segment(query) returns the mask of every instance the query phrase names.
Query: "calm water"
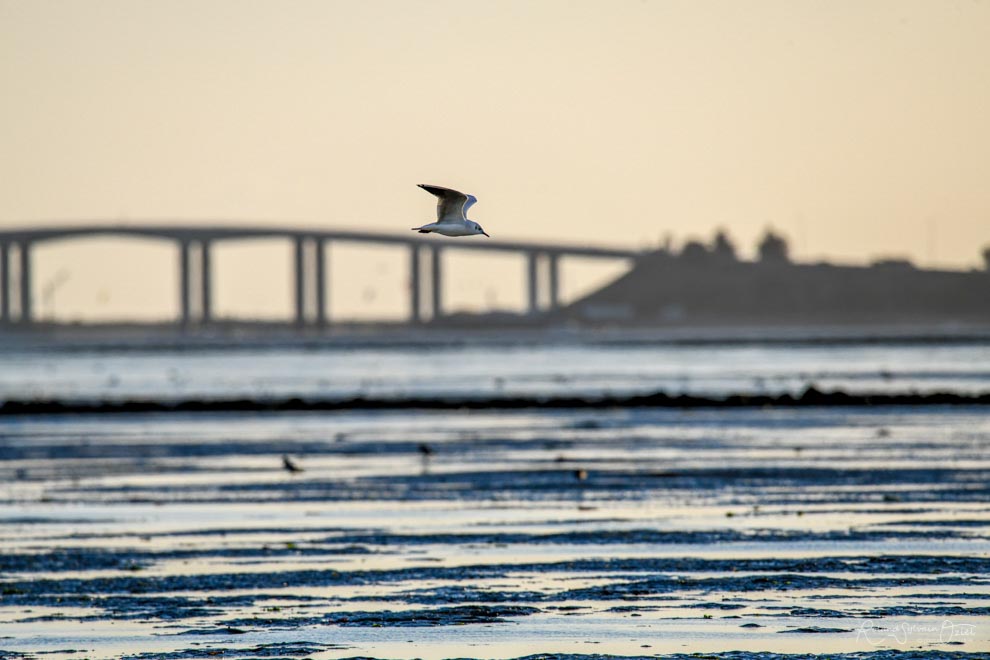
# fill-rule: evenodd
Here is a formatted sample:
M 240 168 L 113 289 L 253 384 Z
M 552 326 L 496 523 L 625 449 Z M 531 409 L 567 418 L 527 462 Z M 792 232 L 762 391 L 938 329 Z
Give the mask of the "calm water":
M 388 396 L 443 394 L 582 394 L 662 391 L 699 394 L 799 392 L 809 385 L 853 391 L 982 391 L 990 389 L 990 345 L 958 345 L 846 346 L 606 346 L 470 347 L 445 350 L 411 349 L 302 350 L 298 349 L 126 352 L 0 352 L 0 398 L 50 397 L 73 398 L 178 398 L 244 396 L 346 396 L 360 394 Z

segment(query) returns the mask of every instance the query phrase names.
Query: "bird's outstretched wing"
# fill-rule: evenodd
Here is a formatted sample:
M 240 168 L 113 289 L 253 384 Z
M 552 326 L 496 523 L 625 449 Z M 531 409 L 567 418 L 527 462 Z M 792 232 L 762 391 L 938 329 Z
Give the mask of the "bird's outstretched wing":
M 473 195 L 467 194 L 466 196 L 466 200 L 462 208 L 462 211 L 465 217 L 469 208 L 477 202 L 477 198 Z
M 453 222 L 462 223 L 466 220 L 465 214 L 467 209 L 478 200 L 472 195 L 468 195 L 452 189 L 424 184 L 418 184 L 421 188 L 438 197 L 437 218 L 437 223 L 449 223 Z

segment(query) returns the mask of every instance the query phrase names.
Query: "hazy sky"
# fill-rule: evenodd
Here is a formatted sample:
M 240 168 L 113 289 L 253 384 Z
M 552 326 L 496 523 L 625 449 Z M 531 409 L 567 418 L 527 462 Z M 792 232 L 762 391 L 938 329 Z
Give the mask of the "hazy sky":
M 496 238 L 549 239 L 636 246 L 656 243 L 669 232 L 677 243 L 726 227 L 749 255 L 756 237 L 770 224 L 789 235 L 796 257 L 857 261 L 902 254 L 922 264 L 973 267 L 990 235 L 990 3 L 969 0 L 691 1 L 354 1 L 148 0 L 92 1 L 0 0 L 0 227 L 92 219 L 235 220 L 402 231 L 433 218 L 434 202 L 414 184 L 435 183 L 474 193 L 480 200 L 470 214 Z M 58 292 L 58 307 L 67 317 L 102 310 L 175 311 L 174 250 L 167 245 L 105 241 L 54 246 L 38 251 L 37 297 L 62 268 L 69 278 Z M 288 312 L 289 247 L 244 244 L 221 249 L 217 258 L 221 312 Z M 403 313 L 407 255 L 397 250 L 334 249 L 332 308 L 339 313 Z M 448 297 L 454 306 L 519 304 L 523 296 L 523 266 L 512 258 L 462 253 L 451 257 Z M 569 264 L 565 273 L 569 295 L 606 273 Z

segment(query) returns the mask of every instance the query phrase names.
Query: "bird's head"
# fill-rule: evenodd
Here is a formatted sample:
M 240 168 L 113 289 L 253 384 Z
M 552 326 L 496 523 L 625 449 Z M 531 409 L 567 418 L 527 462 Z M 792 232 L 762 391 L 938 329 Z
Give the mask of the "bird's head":
M 482 234 L 489 238 L 491 237 L 487 233 L 478 223 L 472 221 L 471 225 L 477 234 Z

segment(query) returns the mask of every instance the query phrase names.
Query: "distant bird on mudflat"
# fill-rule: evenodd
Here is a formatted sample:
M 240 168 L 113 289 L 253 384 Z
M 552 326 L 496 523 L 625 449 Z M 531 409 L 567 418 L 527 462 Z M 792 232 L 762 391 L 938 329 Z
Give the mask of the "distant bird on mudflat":
M 456 237 L 476 235 L 483 235 L 490 237 L 479 224 L 466 218 L 466 211 L 478 201 L 476 197 L 447 188 L 423 184 L 418 184 L 421 188 L 438 197 L 437 212 L 437 221 L 411 229 L 422 233 L 437 233 L 445 236 Z
M 298 465 L 287 455 L 283 455 L 282 460 L 283 468 L 290 473 L 300 473 L 304 471 L 304 469 Z

